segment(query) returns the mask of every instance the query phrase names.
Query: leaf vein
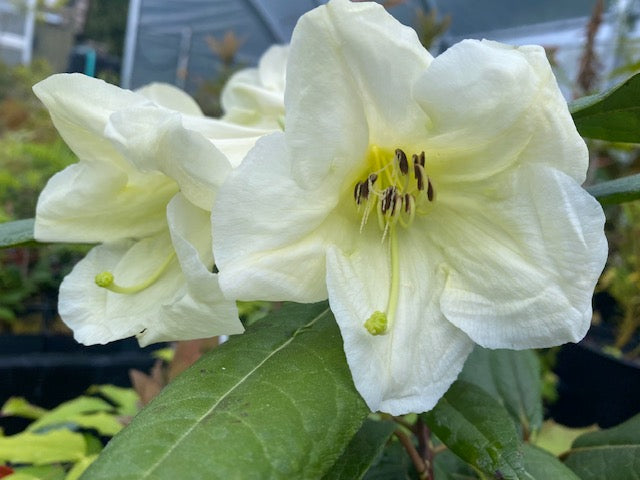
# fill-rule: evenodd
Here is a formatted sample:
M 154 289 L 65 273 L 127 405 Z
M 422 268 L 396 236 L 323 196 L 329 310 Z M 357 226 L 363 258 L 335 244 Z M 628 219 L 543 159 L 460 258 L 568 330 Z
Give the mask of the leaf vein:
M 231 394 L 236 389 L 241 386 L 244 382 L 267 362 L 271 358 L 289 345 L 296 337 L 301 332 L 311 327 L 321 318 L 329 312 L 329 308 L 327 308 L 306 324 L 294 331 L 290 338 L 277 348 L 272 351 L 261 361 L 237 382 L 226 392 L 177 439 L 159 458 L 159 459 L 146 470 L 140 478 L 150 478 L 150 476 L 172 453 L 191 433 L 207 416 L 211 415 L 221 402 Z

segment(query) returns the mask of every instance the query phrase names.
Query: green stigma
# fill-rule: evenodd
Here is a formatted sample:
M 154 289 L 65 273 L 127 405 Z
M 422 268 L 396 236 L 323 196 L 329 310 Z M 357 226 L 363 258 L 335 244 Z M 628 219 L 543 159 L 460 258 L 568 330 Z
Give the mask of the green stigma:
M 117 284 L 114 277 L 113 273 L 106 271 L 97 274 L 94 279 L 95 284 L 100 287 L 116 293 L 125 294 L 134 294 L 142 291 L 154 284 L 162 275 L 169 266 L 175 257 L 175 252 L 172 252 L 156 270 L 148 277 L 139 284 L 125 287 Z
M 95 276 L 95 282 L 98 286 L 103 288 L 107 288 L 113 284 L 114 280 L 114 276 L 111 272 L 105 271 L 100 273 Z
M 368 332 L 372 335 L 381 335 L 386 333 L 387 329 L 388 321 L 387 316 L 384 312 L 376 311 L 365 321 L 364 326 Z

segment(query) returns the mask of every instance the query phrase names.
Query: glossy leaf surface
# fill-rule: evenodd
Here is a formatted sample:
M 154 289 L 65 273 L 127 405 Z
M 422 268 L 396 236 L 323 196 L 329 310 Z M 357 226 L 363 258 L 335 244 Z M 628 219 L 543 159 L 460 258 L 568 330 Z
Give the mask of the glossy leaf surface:
M 351 441 L 341 456 L 331 469 L 323 478 L 326 480 L 357 480 L 362 478 L 369 469 L 376 458 L 380 456 L 384 448 L 397 426 L 393 421 L 379 421 L 367 420 Z
M 513 421 L 504 407 L 488 393 L 476 385 L 457 380 L 432 411 L 423 414 L 425 421 L 430 428 L 449 449 L 465 461 L 491 477 L 510 479 L 522 479 L 529 478 L 524 470 L 523 457 Z
M 362 424 L 369 412 L 353 385 L 343 352 L 339 330 L 326 303 L 311 305 L 288 305 L 204 356 L 190 368 L 179 376 L 119 434 L 112 441 L 82 477 L 93 480 L 146 479 L 319 478 L 333 466 Z
M 477 346 L 467 360 L 459 379 L 472 383 L 484 389 L 503 405 L 526 436 L 531 432 L 540 429 L 542 422 L 542 408 L 539 361 L 535 353 L 530 350 L 515 351 L 511 350 L 490 350 Z
M 579 133 L 584 137 L 619 142 L 640 143 L 640 75 L 636 75 L 609 90 L 602 93 L 578 99 L 570 104 L 570 110 Z
M 640 413 L 629 420 L 615 427 L 605 430 L 587 433 L 577 438 L 574 442 L 565 462 L 582 480 L 637 480 L 640 476 Z

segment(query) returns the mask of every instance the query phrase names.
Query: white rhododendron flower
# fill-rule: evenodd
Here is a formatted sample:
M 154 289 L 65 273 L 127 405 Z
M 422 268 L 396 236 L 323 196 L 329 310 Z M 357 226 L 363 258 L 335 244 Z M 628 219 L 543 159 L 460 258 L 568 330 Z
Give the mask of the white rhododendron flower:
M 104 343 L 135 335 L 142 346 L 159 341 L 191 339 L 243 332 L 234 301 L 225 299 L 220 291 L 211 248 L 210 210 L 218 187 L 260 136 L 274 129 L 250 127 L 204 117 L 198 106 L 187 94 L 169 85 L 154 84 L 135 92 L 127 91 L 84 75 L 53 75 L 33 88 L 49 110 L 54 124 L 80 161 L 55 175 L 40 195 L 36 213 L 35 236 L 37 240 L 98 243 L 64 280 L 60 288 L 59 311 L 62 318 L 74 331 L 75 339 L 86 344 Z
M 514 47 L 486 41 L 462 41 L 435 59 L 422 47 L 414 31 L 401 25 L 378 4 L 333 0 L 301 17 L 292 37 L 287 68 L 285 131 L 263 137 L 221 187 L 212 215 L 214 249 L 223 293 L 231 298 L 314 302 L 327 298 L 343 335 L 345 353 L 357 388 L 371 409 L 397 414 L 430 410 L 455 380 L 475 342 L 487 348 L 524 349 L 581 340 L 590 323 L 592 291 L 607 256 L 603 211 L 597 202 L 581 188 L 587 170 L 587 150 L 572 121 L 542 48 L 536 46 Z
M 269 48 L 261 58 L 257 68 L 244 69 L 234 74 L 229 80 L 222 91 L 221 98 L 222 107 L 225 112 L 223 119 L 230 122 L 266 128 L 281 128 L 284 117 L 284 93 L 288 50 L 287 46 L 276 45 Z

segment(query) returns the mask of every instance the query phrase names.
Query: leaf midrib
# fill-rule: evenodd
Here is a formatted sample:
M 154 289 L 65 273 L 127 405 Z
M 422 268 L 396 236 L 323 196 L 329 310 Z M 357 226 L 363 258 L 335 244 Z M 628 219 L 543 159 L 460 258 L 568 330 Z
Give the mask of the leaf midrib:
M 598 445 L 578 447 L 571 448 L 566 455 L 570 455 L 576 453 L 594 451 L 600 450 L 617 449 L 640 449 L 640 444 L 613 444 L 609 445 Z
M 506 465 L 510 467 L 514 473 L 518 474 L 525 470 L 522 468 L 516 468 L 519 466 L 513 466 L 507 457 L 504 453 L 505 448 L 501 448 L 503 443 L 497 438 L 493 438 L 484 431 L 484 425 L 482 429 L 477 425 L 474 419 L 466 415 L 463 409 L 458 408 L 457 403 L 449 401 L 444 395 L 441 400 L 448 404 L 452 408 L 463 418 L 474 431 L 487 441 L 487 445 L 495 449 L 495 442 L 499 445 L 498 449 L 499 459 Z M 492 463 L 494 463 L 493 459 L 485 447 L 483 449 L 489 457 Z M 480 464 L 475 466 L 481 468 Z M 496 467 L 500 467 L 500 465 L 496 465 Z
M 311 327 L 321 318 L 329 312 L 329 308 L 327 308 L 306 324 L 296 329 L 290 337 L 278 347 L 272 351 L 261 361 L 226 392 L 179 437 L 159 458 L 156 462 L 147 469 L 140 478 L 143 479 L 150 478 L 150 476 L 192 432 L 201 422 L 215 410 L 222 401 L 226 398 L 236 389 L 241 386 L 244 381 L 251 376 L 267 362 L 271 358 L 290 344 L 298 334 Z

